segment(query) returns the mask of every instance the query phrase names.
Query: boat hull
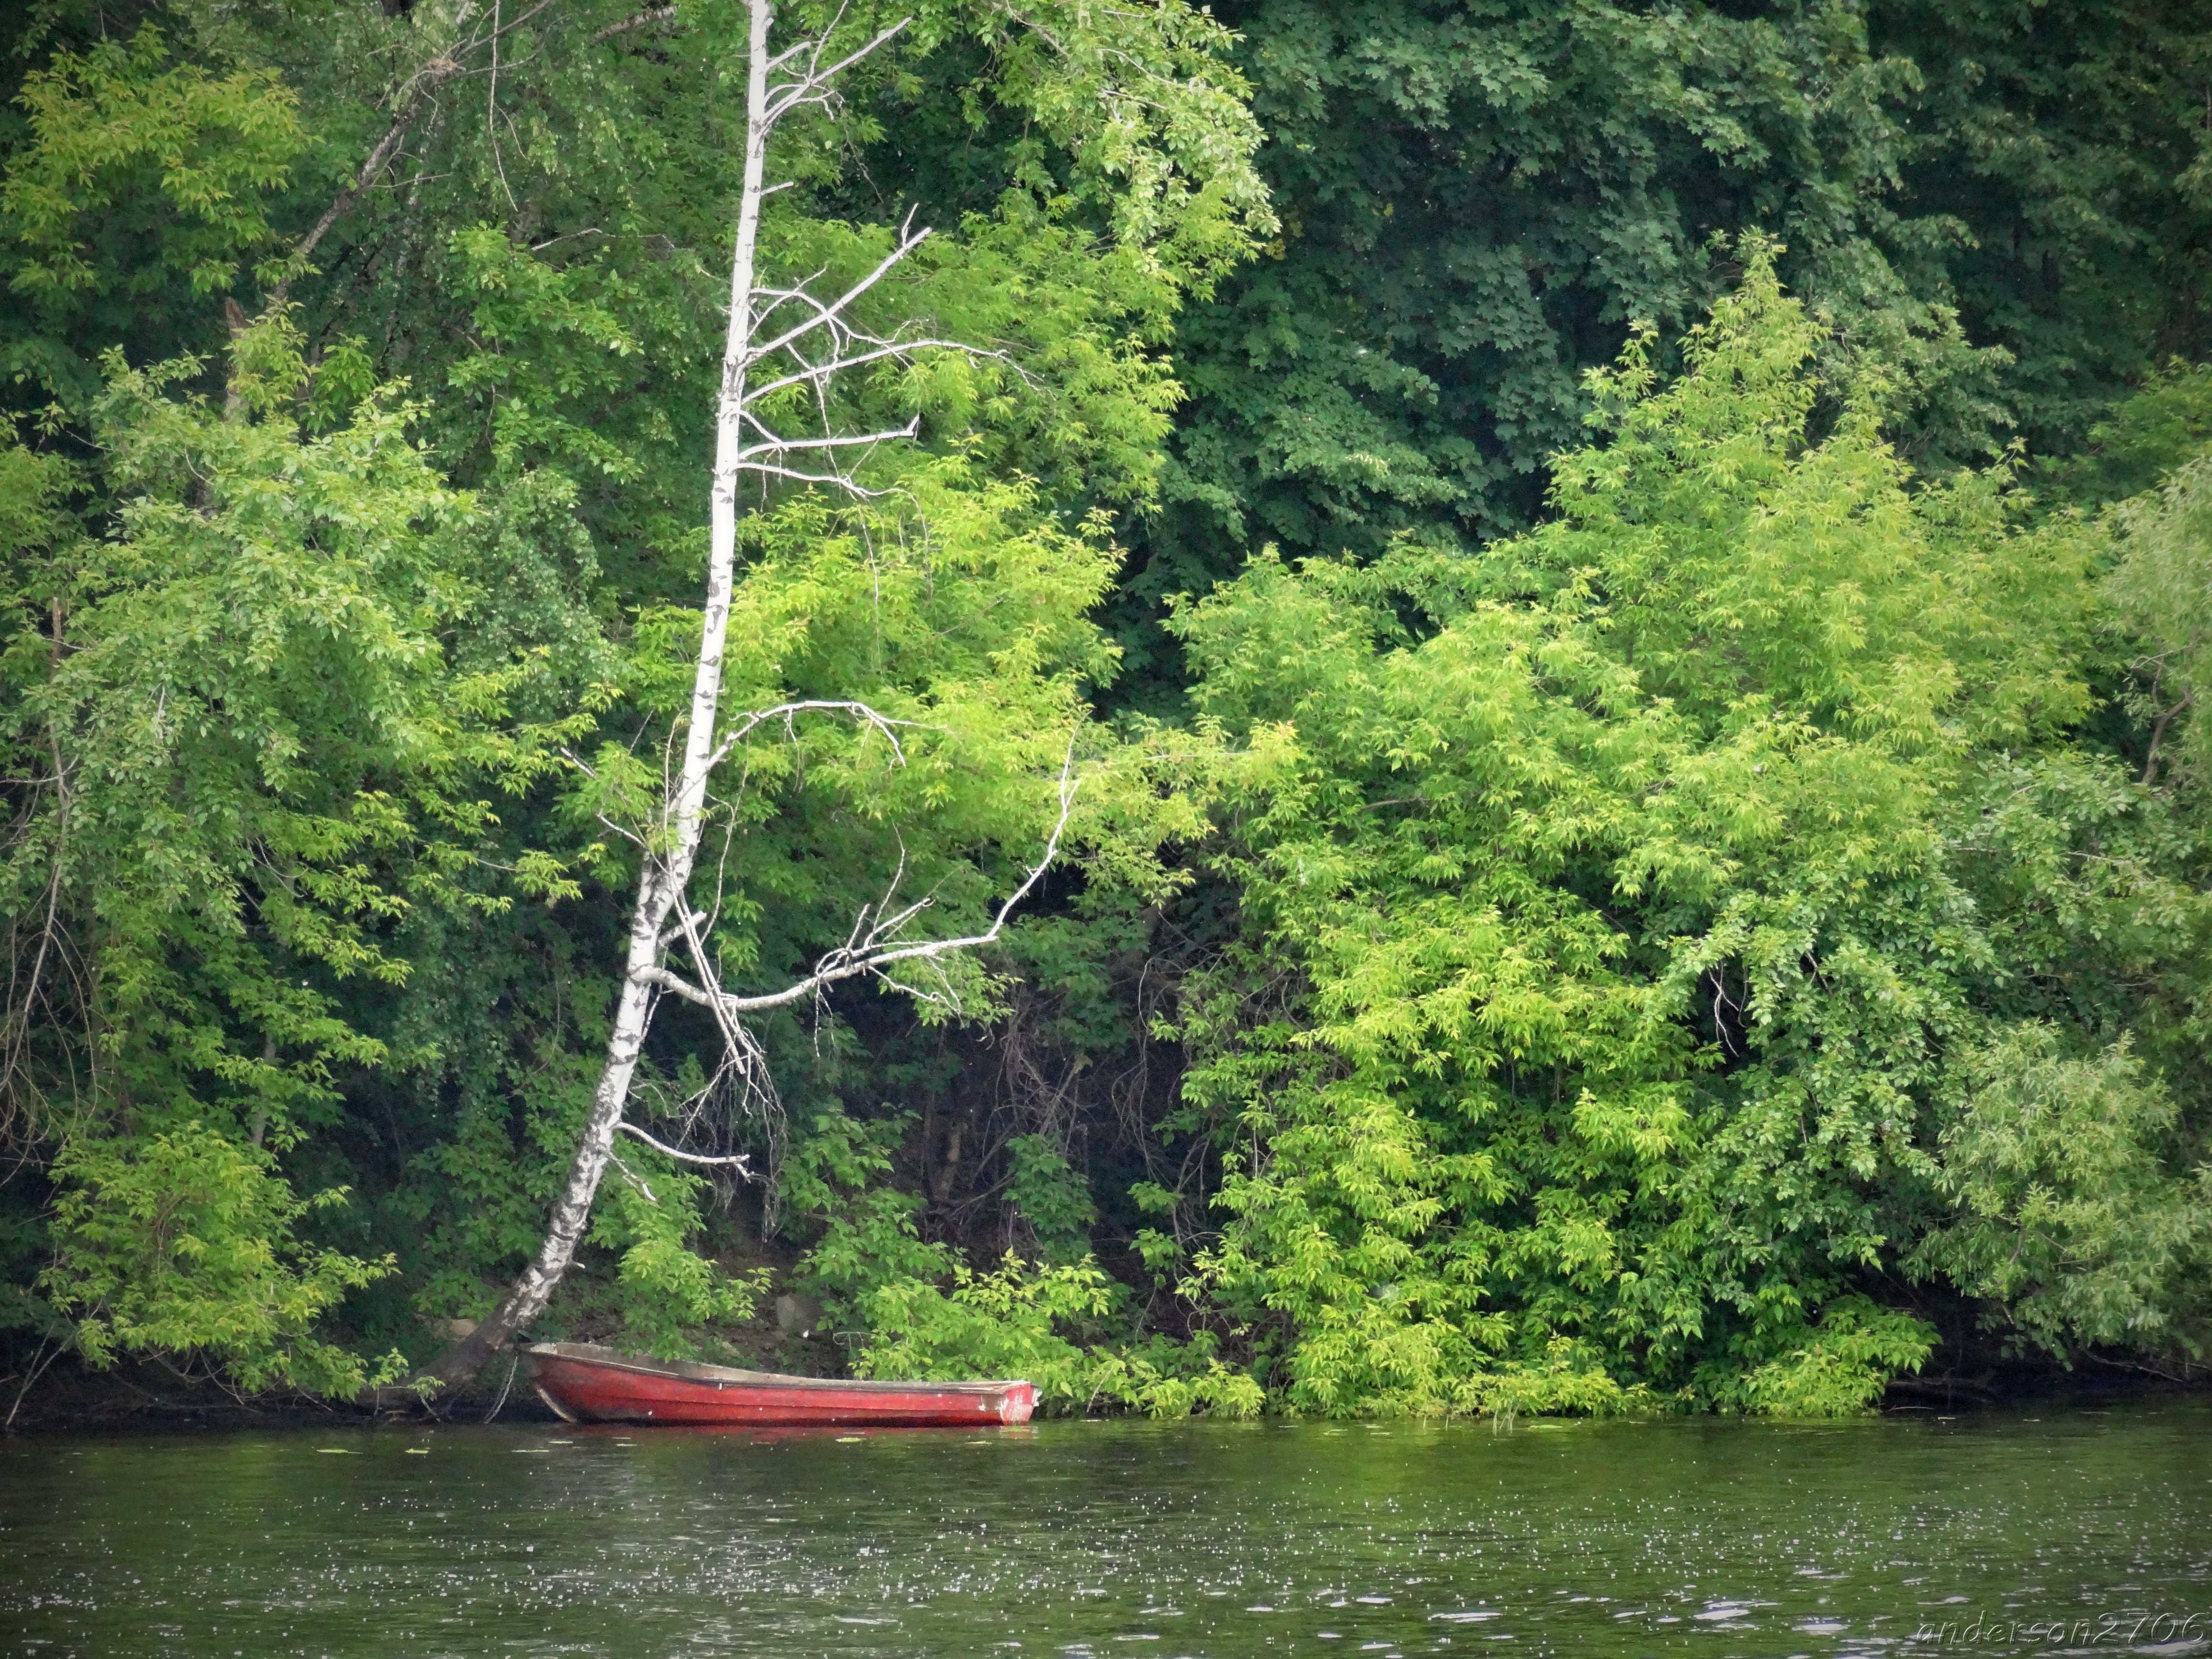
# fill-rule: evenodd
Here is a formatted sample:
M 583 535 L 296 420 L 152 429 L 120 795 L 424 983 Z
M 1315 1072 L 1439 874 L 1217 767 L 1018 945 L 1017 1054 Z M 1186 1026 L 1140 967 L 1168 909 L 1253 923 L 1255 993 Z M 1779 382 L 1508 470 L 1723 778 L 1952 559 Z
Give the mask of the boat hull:
M 537 1344 L 524 1348 L 542 1399 L 568 1420 L 671 1425 L 923 1427 L 1014 1425 L 1029 1421 L 1036 1403 L 1036 1387 L 1029 1382 L 904 1382 L 811 1378 L 651 1358 L 580 1344 Z

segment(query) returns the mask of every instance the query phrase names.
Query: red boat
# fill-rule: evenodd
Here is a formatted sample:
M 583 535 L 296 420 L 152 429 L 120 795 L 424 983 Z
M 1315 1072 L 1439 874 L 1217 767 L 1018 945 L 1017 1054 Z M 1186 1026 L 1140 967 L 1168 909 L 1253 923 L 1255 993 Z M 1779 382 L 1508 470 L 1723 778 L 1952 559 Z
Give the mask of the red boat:
M 653 1358 L 586 1344 L 545 1343 L 525 1346 L 540 1398 L 565 1421 L 621 1421 L 675 1425 L 841 1425 L 910 1427 L 1022 1424 L 1029 1421 L 1036 1403 L 1036 1386 L 1024 1381 L 939 1382 L 821 1379 Z

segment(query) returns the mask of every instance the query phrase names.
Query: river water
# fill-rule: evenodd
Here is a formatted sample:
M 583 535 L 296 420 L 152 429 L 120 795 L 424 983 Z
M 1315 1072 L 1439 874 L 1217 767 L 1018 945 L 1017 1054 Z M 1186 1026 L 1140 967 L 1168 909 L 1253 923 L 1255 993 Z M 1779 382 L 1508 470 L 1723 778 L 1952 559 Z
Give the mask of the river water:
M 1705 1420 L 1456 1425 L 1064 1422 L 1009 1431 L 810 1435 L 490 1426 L 0 1441 L 0 1652 L 47 1656 L 1248 1656 L 1277 1655 L 1848 1656 L 2212 1653 L 2212 1409 L 2195 1402 L 2093 1411 L 1911 1416 L 1813 1427 Z

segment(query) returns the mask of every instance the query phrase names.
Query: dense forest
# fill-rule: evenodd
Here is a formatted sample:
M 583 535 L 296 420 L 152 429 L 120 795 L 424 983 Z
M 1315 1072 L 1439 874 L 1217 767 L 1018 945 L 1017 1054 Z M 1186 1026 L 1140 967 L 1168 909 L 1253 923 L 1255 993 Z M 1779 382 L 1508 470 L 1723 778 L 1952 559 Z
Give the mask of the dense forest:
M 822 1373 L 1035 1377 L 1059 1407 L 1342 1414 L 1692 1409 L 1832 1415 L 1937 1377 L 2201 1374 L 2212 1327 L 2212 730 L 2193 703 L 2212 666 L 2212 18 L 2185 0 L 33 0 L 0 18 L 0 528 L 7 959 L 0 1057 L 0 1400 L 131 1386 L 336 1399 L 499 1382 L 514 1332 Z

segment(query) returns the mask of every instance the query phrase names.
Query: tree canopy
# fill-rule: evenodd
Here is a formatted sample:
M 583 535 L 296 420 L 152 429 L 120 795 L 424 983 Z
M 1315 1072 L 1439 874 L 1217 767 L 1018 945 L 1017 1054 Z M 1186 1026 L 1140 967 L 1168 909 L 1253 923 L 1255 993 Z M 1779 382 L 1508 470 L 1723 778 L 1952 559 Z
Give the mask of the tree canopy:
M 856 289 L 854 319 L 880 337 L 961 342 L 782 389 L 772 414 L 884 434 L 846 492 L 792 477 L 749 485 L 731 586 L 721 769 L 700 854 L 721 981 L 738 994 L 789 985 L 906 905 L 945 938 L 978 931 L 1051 846 L 1020 911 L 971 958 L 827 987 L 762 1018 L 762 1074 L 734 1085 L 711 1012 L 672 1000 L 646 1039 L 627 1140 L 540 1331 L 676 1353 L 880 1376 L 1035 1375 L 1059 1407 L 1317 1413 L 1864 1409 L 1900 1376 L 2090 1364 L 2188 1376 L 2212 1340 L 2208 743 L 2197 719 L 2212 594 L 2212 32 L 2181 4 L 1648 6 L 1583 0 L 791 4 L 777 39 L 890 40 L 775 136 L 758 250 L 766 288 Z M 592 1100 L 650 820 L 690 718 L 744 119 L 745 3 L 41 1 L 0 22 L 0 546 L 8 994 L 0 1007 L 0 1353 L 21 1377 L 157 1364 L 235 1389 L 349 1396 L 402 1375 L 492 1307 L 535 1248 Z M 785 1330 L 775 1293 L 824 1310 Z

